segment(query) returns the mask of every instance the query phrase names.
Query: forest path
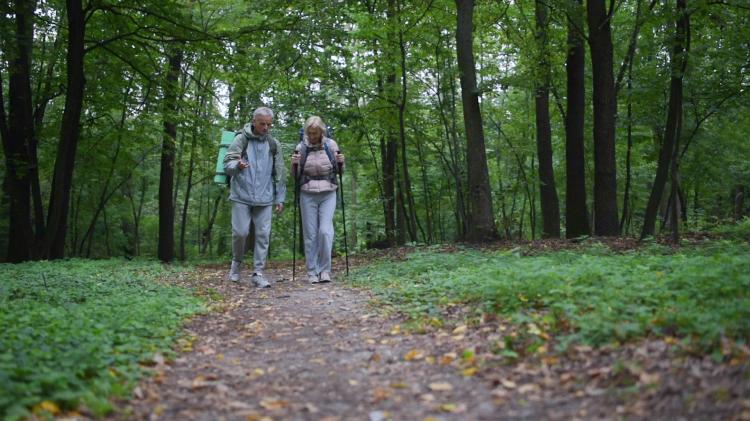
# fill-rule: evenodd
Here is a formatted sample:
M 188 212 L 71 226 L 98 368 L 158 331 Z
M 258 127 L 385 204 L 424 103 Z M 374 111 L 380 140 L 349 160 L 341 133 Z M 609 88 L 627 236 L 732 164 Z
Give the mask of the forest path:
M 178 357 L 169 362 L 158 356 L 154 359 L 153 376 L 142 381 L 135 391 L 135 399 L 124 403 L 114 419 L 227 420 L 478 420 L 517 419 L 597 419 L 640 418 L 655 410 L 654 415 L 686 411 L 678 395 L 666 400 L 663 387 L 653 387 L 663 377 L 644 367 L 639 373 L 612 373 L 612 363 L 623 356 L 593 353 L 588 348 L 564 362 L 503 364 L 488 348 L 498 337 L 498 322 L 469 328 L 464 325 L 435 329 L 423 334 L 410 333 L 398 316 L 390 315 L 373 305 L 368 292 L 350 288 L 343 283 L 309 284 L 300 276 L 292 283 L 290 265 L 276 265 L 266 271 L 273 288 L 257 289 L 244 282 L 237 284 L 225 280 L 227 268 L 201 268 L 188 283 L 206 293 L 224 295 L 218 310 L 195 318 L 186 327 L 193 340 L 183 342 Z M 619 397 L 604 388 L 616 376 L 625 377 L 637 387 L 642 382 L 651 382 L 651 392 Z M 664 350 L 644 345 L 643 358 L 651 361 L 655 353 L 663 357 Z M 724 417 L 734 412 L 703 412 L 698 408 L 697 417 Z

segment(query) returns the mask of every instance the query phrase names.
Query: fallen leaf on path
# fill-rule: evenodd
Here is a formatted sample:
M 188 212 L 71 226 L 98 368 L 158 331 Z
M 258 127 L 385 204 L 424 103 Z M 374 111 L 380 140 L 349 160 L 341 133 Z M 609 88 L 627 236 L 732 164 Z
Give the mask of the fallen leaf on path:
M 41 402 L 34 406 L 31 412 L 38 413 L 44 411 L 48 412 L 53 415 L 57 415 L 61 412 L 59 407 L 56 403 L 46 400 Z
M 475 375 L 477 371 L 477 368 L 475 367 L 470 367 L 463 370 L 462 371 L 462 375 L 466 377 L 470 377 Z
M 457 354 L 454 352 L 450 352 L 445 354 L 440 358 L 440 364 L 443 365 L 448 365 L 452 363 L 457 357 Z
M 539 385 L 535 384 L 524 384 L 518 388 L 519 393 L 523 394 L 536 393 L 540 392 L 541 389 Z
M 509 389 L 513 389 L 517 388 L 517 384 L 514 382 L 510 380 L 503 379 L 502 378 L 501 383 L 505 388 Z
M 392 393 L 388 390 L 384 388 L 380 387 L 376 387 L 372 392 L 372 400 L 375 404 L 376 403 L 389 398 L 391 394 Z
M 425 394 L 420 395 L 419 399 L 425 402 L 433 402 L 435 401 L 435 397 L 433 394 L 429 393 L 425 393 Z
M 435 383 L 430 383 L 428 386 L 430 390 L 435 391 L 449 391 L 453 390 L 453 387 L 450 383 L 446 382 L 433 382 Z
M 444 412 L 455 413 L 458 409 L 458 405 L 451 403 L 445 403 L 440 405 L 440 410 Z
M 453 329 L 452 333 L 455 335 L 464 334 L 467 330 L 467 326 L 465 325 L 461 325 Z
M 404 357 L 405 362 L 406 361 L 410 361 L 417 360 L 424 358 L 424 351 L 417 349 L 413 349 L 407 353 Z
M 289 406 L 289 402 L 285 400 L 279 399 L 270 398 L 266 398 L 260 401 L 260 406 L 267 410 L 273 411 L 285 408 L 285 407 Z

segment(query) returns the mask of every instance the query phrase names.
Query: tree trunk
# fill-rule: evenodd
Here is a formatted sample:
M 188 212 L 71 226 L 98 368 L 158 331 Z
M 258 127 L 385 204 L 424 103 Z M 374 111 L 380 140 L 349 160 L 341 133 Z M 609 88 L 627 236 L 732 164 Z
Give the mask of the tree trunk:
M 631 92 L 632 94 L 632 61 L 628 69 L 628 76 L 627 85 L 628 89 L 627 108 L 627 140 L 626 161 L 625 165 L 626 171 L 625 189 L 623 197 L 623 205 L 622 216 L 620 222 L 620 231 L 623 232 L 625 222 L 628 218 L 631 211 L 630 198 L 630 194 L 632 175 L 632 156 L 633 138 L 632 133 L 633 123 L 632 100 Z
M 744 185 L 739 184 L 734 187 L 733 196 L 733 216 L 734 222 L 740 222 L 744 217 L 745 208 L 744 203 L 746 195 L 746 189 Z M 697 195 L 697 188 L 696 190 L 696 197 Z
M 566 238 L 571 239 L 591 234 L 588 218 L 585 166 L 584 133 L 585 117 L 585 51 L 582 32 L 583 25 L 581 0 L 573 1 L 575 11 L 581 13 L 573 13 L 568 24 L 568 46 L 566 73 L 567 77 L 567 110 L 565 118 L 566 142 L 565 146 L 566 160 Z
M 192 189 L 192 184 L 195 162 L 195 152 L 197 140 L 197 135 L 194 131 L 191 146 L 188 171 L 185 194 L 181 217 L 179 253 L 179 259 L 182 261 L 186 261 L 185 239 L 188 216 L 189 202 Z
M 455 85 L 452 77 L 441 77 L 444 73 L 451 75 L 451 69 L 446 69 L 448 60 L 444 58 L 442 43 L 437 43 L 435 52 L 436 64 L 436 95 L 437 107 L 440 113 L 444 134 L 444 142 L 437 148 L 444 160 L 448 171 L 455 185 L 454 193 L 455 201 L 453 210 L 458 238 L 465 238 L 467 229 L 466 224 L 465 197 L 463 185 L 463 166 L 460 158 L 458 137 L 455 120 Z M 448 152 L 447 158 L 443 151 L 447 146 Z M 437 36 L 442 37 L 439 31 Z
M 176 50 L 168 57 L 169 67 L 165 83 L 164 106 L 164 130 L 162 147 L 159 192 L 159 222 L 158 257 L 162 262 L 170 262 L 174 260 L 174 224 L 175 210 L 173 201 L 175 152 L 176 148 L 176 121 L 178 109 L 177 98 L 178 82 L 180 73 L 183 54 L 181 50 Z
M 398 35 L 400 56 L 401 82 L 401 92 L 398 103 L 399 131 L 401 150 L 401 156 L 403 189 L 405 194 L 405 207 L 407 219 L 407 226 L 411 241 L 418 241 L 417 228 L 421 231 L 423 239 L 425 234 L 418 220 L 409 171 L 408 158 L 406 144 L 406 125 L 405 116 L 407 101 L 407 87 L 408 77 L 406 63 L 407 56 L 406 45 L 403 36 L 403 30 L 399 29 Z M 398 19 L 399 28 L 401 28 L 402 22 Z
M 610 22 L 611 17 L 605 6 L 605 0 L 588 0 L 587 7 L 589 34 L 589 42 L 592 58 L 594 122 L 593 126 L 594 148 L 594 233 L 603 236 L 615 236 L 619 234 L 619 226 L 617 204 L 616 164 L 615 155 L 615 134 L 616 100 L 613 70 L 613 49 Z
M 467 155 L 469 200 L 469 227 L 467 239 L 471 241 L 484 241 L 496 239 L 497 234 L 494 222 L 494 218 L 486 155 L 481 113 L 479 105 L 479 94 L 476 82 L 476 73 L 473 52 L 473 16 L 474 0 L 456 0 L 457 16 L 456 45 L 461 84 L 464 122 L 467 140 Z
M 52 259 L 58 259 L 64 257 L 70 196 L 76 153 L 80 132 L 80 119 L 82 112 L 85 85 L 84 66 L 84 52 L 85 18 L 81 0 L 66 0 L 68 29 L 67 76 L 67 91 L 64 111 L 62 118 L 60 137 L 55 165 L 49 208 L 45 246 L 47 258 Z
M 221 200 L 224 195 L 223 191 L 219 193 L 213 201 L 213 208 L 209 210 L 210 214 L 206 228 L 202 231 L 201 238 L 201 245 L 200 254 L 202 255 L 206 253 L 210 248 L 212 237 L 212 231 L 217 214 L 220 206 Z
M 666 125 L 657 165 L 656 173 L 644 216 L 644 222 L 641 233 L 641 239 L 654 235 L 656 219 L 670 167 L 670 162 L 673 155 L 681 124 L 683 103 L 683 77 L 687 64 L 686 46 L 689 27 L 688 15 L 686 11 L 686 0 L 677 0 L 677 10 L 678 16 L 676 26 L 676 34 L 672 51 L 671 64 L 672 71 L 670 83 L 670 92 Z
M 4 97 L 0 96 L 2 136 L 6 174 L 3 187 L 10 200 L 7 260 L 14 263 L 31 259 L 34 237 L 31 218 L 30 167 L 29 145 L 33 136 L 31 77 L 31 65 L 33 45 L 33 21 L 36 2 L 30 1 L 17 1 L 15 5 L 15 42 L 8 42 L 9 72 L 8 90 L 9 94 L 9 110 L 6 118 Z M 0 95 L 4 87 L 0 83 Z
M 551 135 L 551 127 L 549 111 L 549 97 L 550 67 L 547 55 L 547 43 L 548 9 L 540 0 L 536 0 L 537 43 L 540 49 L 539 66 L 541 73 L 535 97 L 537 150 L 539 165 L 540 200 L 543 222 L 542 238 L 560 238 L 560 231 L 559 199 L 557 195 L 553 167 Z

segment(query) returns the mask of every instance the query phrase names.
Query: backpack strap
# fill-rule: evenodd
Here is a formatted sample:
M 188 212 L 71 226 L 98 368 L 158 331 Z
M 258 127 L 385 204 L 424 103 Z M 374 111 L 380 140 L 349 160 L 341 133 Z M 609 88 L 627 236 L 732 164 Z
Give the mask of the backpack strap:
M 337 166 L 331 150 L 328 144 L 328 142 L 324 137 L 323 144 L 323 148 L 332 166 L 331 172 L 328 176 L 316 177 L 312 177 L 304 175 L 304 170 L 308 154 L 308 147 L 304 140 L 300 141 L 298 148 L 299 148 L 301 156 L 298 172 L 298 176 L 300 180 L 300 186 L 305 184 L 312 179 L 328 179 L 332 184 L 336 185 L 338 184 L 336 176 L 337 172 Z
M 277 180 L 276 165 L 276 160 L 278 149 L 277 141 L 272 138 L 266 138 L 269 145 L 269 155 L 272 160 L 272 178 L 274 186 L 274 196 L 275 194 L 276 184 Z M 234 133 L 237 135 L 242 135 L 242 147 L 241 158 L 247 160 L 247 154 L 246 150 L 249 142 L 249 138 L 245 134 L 244 130 L 239 130 Z

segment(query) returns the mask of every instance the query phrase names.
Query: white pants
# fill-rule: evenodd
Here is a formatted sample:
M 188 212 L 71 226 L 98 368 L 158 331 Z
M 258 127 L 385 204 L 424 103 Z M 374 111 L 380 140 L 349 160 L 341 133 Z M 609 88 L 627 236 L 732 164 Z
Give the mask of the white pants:
M 331 256 L 334 236 L 333 217 L 336 206 L 336 191 L 318 193 L 311 193 L 301 192 L 300 197 L 300 204 L 307 272 L 311 276 L 315 276 L 323 272 L 331 272 Z
M 236 202 L 232 202 L 232 241 L 233 261 L 242 262 L 245 254 L 246 241 L 249 234 L 249 229 L 252 221 L 255 226 L 255 239 L 253 257 L 253 272 L 261 273 L 265 266 L 269 246 L 272 216 L 272 206 L 252 206 Z

